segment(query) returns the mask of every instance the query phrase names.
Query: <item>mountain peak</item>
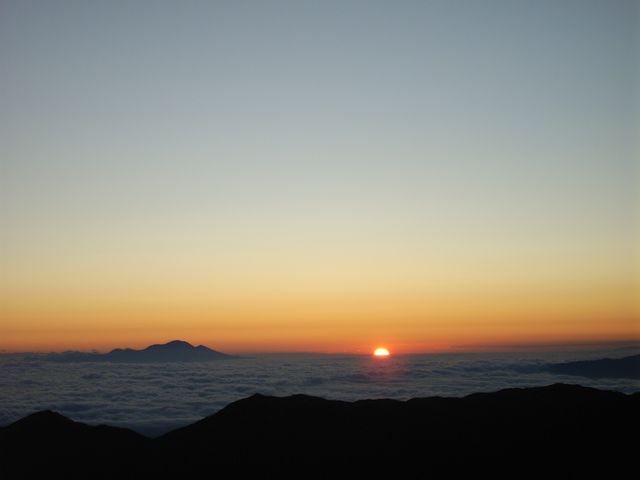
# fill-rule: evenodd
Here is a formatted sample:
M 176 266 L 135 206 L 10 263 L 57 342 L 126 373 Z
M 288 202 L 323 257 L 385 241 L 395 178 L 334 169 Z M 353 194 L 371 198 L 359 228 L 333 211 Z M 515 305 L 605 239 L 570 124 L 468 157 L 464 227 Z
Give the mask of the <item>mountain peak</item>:
M 139 350 L 128 348 L 118 348 L 104 354 L 75 352 L 60 354 L 51 354 L 46 358 L 53 361 L 72 362 L 108 362 L 131 363 L 166 362 L 205 362 L 215 360 L 234 358 L 234 357 L 214 350 L 202 345 L 196 346 L 182 340 L 173 340 L 163 344 L 155 344 Z
M 23 418 L 23 420 L 28 420 L 35 422 L 46 422 L 70 423 L 74 422 L 70 419 L 55 411 L 49 410 L 42 410 L 34 413 Z
M 35 428 L 41 428 L 52 429 L 68 427 L 75 424 L 75 422 L 57 412 L 49 410 L 44 410 L 29 415 L 18 420 L 7 427 L 10 430 L 30 431 Z
M 155 349 L 175 349 L 179 348 L 180 349 L 194 349 L 195 347 L 191 344 L 185 341 L 181 340 L 173 340 L 163 344 L 155 344 L 148 347 L 144 350 Z
M 113 351 L 105 355 L 105 360 L 117 362 L 178 362 L 209 361 L 233 357 L 201 345 L 197 347 L 183 340 L 173 340 L 163 344 L 157 344 L 151 345 L 141 350 L 135 350 Z

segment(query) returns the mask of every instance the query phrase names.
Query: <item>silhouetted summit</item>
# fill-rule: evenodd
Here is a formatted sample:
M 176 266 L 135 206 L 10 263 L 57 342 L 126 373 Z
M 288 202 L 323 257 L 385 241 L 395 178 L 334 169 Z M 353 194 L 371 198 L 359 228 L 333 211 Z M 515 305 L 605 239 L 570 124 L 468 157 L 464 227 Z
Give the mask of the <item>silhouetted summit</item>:
M 10 442 L 12 448 L 20 447 L 29 448 L 44 447 L 54 452 L 58 449 L 77 448 L 83 450 L 92 450 L 96 448 L 118 448 L 139 447 L 149 439 L 128 429 L 102 425 L 96 426 L 91 426 L 80 422 L 76 422 L 56 412 L 50 411 L 42 411 L 27 416 L 0 430 L 0 440 Z
M 127 430 L 85 426 L 50 412 L 29 416 L 0 431 L 0 451 L 7 452 L 5 467 L 10 474 L 15 471 L 81 478 L 101 476 L 112 478 L 183 478 L 187 475 L 204 474 L 222 478 L 254 475 L 265 477 L 327 478 L 373 476 L 395 478 L 491 474 L 519 477 L 535 474 L 547 476 L 601 474 L 609 478 L 616 478 L 635 467 L 635 442 L 628 440 L 628 433 L 639 430 L 640 396 L 569 385 L 558 384 L 539 388 L 508 389 L 493 393 L 480 393 L 461 398 L 418 398 L 406 401 L 388 400 L 335 401 L 304 395 L 281 397 L 255 395 L 232 403 L 218 412 L 195 423 L 150 440 Z M 49 439 L 31 444 L 23 440 L 28 437 Z M 86 473 L 100 465 L 99 475 Z
M 140 350 L 130 349 L 115 349 L 106 354 L 77 352 L 54 353 L 47 356 L 48 360 L 67 362 L 109 362 L 132 363 L 169 362 L 201 362 L 233 358 L 232 356 L 211 349 L 202 345 L 196 347 L 187 342 L 179 340 L 174 340 L 164 344 L 155 344 Z
M 588 360 L 554 364 L 548 366 L 550 373 L 579 376 L 594 378 L 617 378 L 640 379 L 640 355 L 626 357 L 617 359 L 604 358 L 604 359 Z
M 189 464 L 205 470 L 216 465 L 212 458 L 236 459 L 242 464 L 273 472 L 309 471 L 328 478 L 346 470 L 359 477 L 365 472 L 375 475 L 377 469 L 386 469 L 392 474 L 415 472 L 426 475 L 435 471 L 489 471 L 563 467 L 573 471 L 579 470 L 585 455 L 591 456 L 590 467 L 604 466 L 613 459 L 620 465 L 632 463 L 631 444 L 623 440 L 622 429 L 638 427 L 637 410 L 640 405 L 640 397 L 576 386 L 557 384 L 542 388 L 508 389 L 493 393 L 474 394 L 463 398 L 423 398 L 406 401 L 386 400 L 336 401 L 302 395 L 281 398 L 257 395 L 235 402 L 213 415 L 191 425 L 165 434 L 156 441 Z
M 93 426 L 71 420 L 55 412 L 45 411 L 27 416 L 0 430 L 0 478 L 12 479 L 51 478 L 113 478 L 126 477 L 123 472 L 133 472 L 138 468 L 140 458 L 148 456 L 151 440 L 129 429 L 101 425 Z
M 73 428 L 73 426 L 76 422 L 56 412 L 49 410 L 44 411 L 40 411 L 24 417 L 7 427 L 8 431 L 27 433 L 32 431 L 37 433 L 42 429 L 50 430 L 54 429 Z
M 174 362 L 205 361 L 216 360 L 224 358 L 230 358 L 230 356 L 216 351 L 202 345 L 195 347 L 186 341 L 175 340 L 164 344 L 158 344 L 152 345 L 142 350 L 122 349 L 117 349 L 110 352 L 106 355 L 108 361 L 121 362 Z

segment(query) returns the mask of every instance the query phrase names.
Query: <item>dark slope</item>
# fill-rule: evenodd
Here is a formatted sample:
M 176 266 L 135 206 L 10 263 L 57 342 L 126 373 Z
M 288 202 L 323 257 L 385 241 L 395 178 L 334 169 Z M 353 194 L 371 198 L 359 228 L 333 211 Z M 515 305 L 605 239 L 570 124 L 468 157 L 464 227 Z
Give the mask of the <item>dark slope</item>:
M 580 376 L 592 378 L 617 378 L 640 379 L 640 355 L 636 355 L 617 359 L 611 359 L 607 358 L 594 360 L 578 361 L 549 365 L 548 369 L 551 373 L 558 374 Z
M 77 352 L 69 352 L 49 354 L 45 359 L 62 362 L 105 362 L 128 363 L 183 362 L 201 362 L 233 358 L 232 356 L 216 351 L 202 345 L 196 347 L 184 341 L 175 340 L 164 344 L 156 344 L 140 350 L 130 349 L 117 349 L 105 354 Z
M 91 426 L 71 420 L 55 412 L 43 411 L 27 416 L 0 430 L 0 478 L 36 478 L 42 476 L 50 478 L 64 477 L 71 478 L 119 478 L 127 472 L 136 472 L 138 455 L 146 455 L 152 440 L 128 429 L 106 426 Z
M 23 418 L 5 427 L 0 434 L 1 439 L 10 439 L 14 445 L 23 441 L 31 445 L 42 444 L 53 447 L 60 445 L 67 447 L 73 444 L 82 447 L 107 446 L 111 444 L 123 447 L 137 447 L 149 440 L 145 437 L 128 429 L 102 425 L 96 426 L 91 426 L 80 422 L 76 422 L 56 412 L 48 411 L 41 411 Z
M 576 386 L 558 384 L 547 387 L 505 390 L 459 398 L 423 398 L 404 402 L 392 400 L 334 401 L 302 395 L 281 398 L 256 395 L 233 403 L 212 416 L 151 441 L 125 430 L 83 426 L 51 412 L 43 413 L 44 422 L 34 416 L 28 417 L 0 431 L 0 452 L 9 446 L 12 453 L 1 462 L 3 468 L 16 470 L 16 459 L 22 459 L 22 471 L 60 475 L 72 478 L 183 478 L 190 476 L 201 478 L 291 477 L 302 478 L 376 477 L 405 478 L 451 477 L 462 474 L 520 477 L 535 475 L 574 477 L 594 473 L 617 479 L 625 469 L 635 469 L 636 445 L 627 435 L 639 431 L 640 394 L 629 395 Z M 18 433 L 24 441 L 16 442 Z
M 188 464 L 202 470 L 232 466 L 237 469 L 280 473 L 305 472 L 328 478 L 347 472 L 354 474 L 365 472 L 375 475 L 377 469 L 394 474 L 487 471 L 517 474 L 521 469 L 543 471 L 548 468 L 568 472 L 614 469 L 631 464 L 634 455 L 628 440 L 623 440 L 622 432 L 637 431 L 640 397 L 567 385 L 553 385 L 545 388 L 513 389 L 461 398 L 436 398 L 416 399 L 405 402 L 389 400 L 367 400 L 352 403 L 326 400 L 300 395 L 283 398 L 266 397 L 258 395 L 234 403 L 214 415 L 194 424 L 167 434 L 157 440 L 166 450 L 179 455 L 181 465 Z

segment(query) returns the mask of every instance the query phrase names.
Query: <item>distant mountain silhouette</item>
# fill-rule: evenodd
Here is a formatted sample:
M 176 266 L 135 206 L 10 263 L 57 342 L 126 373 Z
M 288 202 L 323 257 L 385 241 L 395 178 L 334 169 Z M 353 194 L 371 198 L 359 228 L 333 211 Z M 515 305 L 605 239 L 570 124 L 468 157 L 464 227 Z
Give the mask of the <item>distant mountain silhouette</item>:
M 629 395 L 577 386 L 558 384 L 547 387 L 503 390 L 499 392 L 476 394 L 461 398 L 425 398 L 406 401 L 387 400 L 337 401 L 301 395 L 280 398 L 257 395 L 235 402 L 209 417 L 151 440 L 127 430 L 85 426 L 48 411 L 32 415 L 0 430 L 0 452 L 5 453 L 0 468 L 7 478 L 15 478 L 18 471 L 27 479 L 41 474 L 71 478 L 184 478 L 189 475 L 217 478 L 256 476 L 263 478 L 330 478 L 345 477 L 402 478 L 451 477 L 461 474 L 520 477 L 538 474 L 552 477 L 600 474 L 610 478 L 618 478 L 636 467 L 637 445 L 627 434 L 639 431 L 640 394 Z
M 617 378 L 640 379 L 640 355 L 626 357 L 617 359 L 609 359 L 609 358 L 593 360 L 578 361 L 548 365 L 548 370 L 553 373 L 558 374 L 580 376 L 594 378 Z
M 179 340 L 174 340 L 164 344 L 152 345 L 142 350 L 126 349 L 115 349 L 106 354 L 79 352 L 52 353 L 44 357 L 48 360 L 63 362 L 109 362 L 132 363 L 171 362 L 199 362 L 233 358 L 232 356 L 211 349 L 202 345 L 195 347 L 187 342 Z

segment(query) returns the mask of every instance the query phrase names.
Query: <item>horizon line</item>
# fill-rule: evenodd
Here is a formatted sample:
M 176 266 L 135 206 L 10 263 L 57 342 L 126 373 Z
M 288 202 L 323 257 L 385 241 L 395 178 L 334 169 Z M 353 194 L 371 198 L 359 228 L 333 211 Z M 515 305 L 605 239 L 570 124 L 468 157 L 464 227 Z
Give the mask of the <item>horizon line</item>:
M 558 342 L 525 342 L 517 343 L 465 344 L 451 345 L 445 348 L 439 348 L 428 350 L 404 351 L 392 352 L 395 356 L 476 353 L 501 353 L 534 351 L 575 350 L 580 350 L 592 348 L 640 348 L 640 338 L 636 339 L 619 339 Z M 351 351 L 291 350 L 245 350 L 235 349 L 220 351 L 216 346 L 215 351 L 236 355 L 276 355 L 280 354 L 297 355 L 334 355 L 357 356 L 370 356 L 371 352 L 364 352 L 360 349 Z M 153 345 L 163 345 L 178 340 L 183 341 L 195 347 L 202 346 L 215 349 L 203 343 L 194 343 L 178 339 L 174 339 L 163 342 L 154 342 L 142 347 L 116 347 L 108 349 L 77 349 L 69 348 L 61 350 L 15 350 L 0 348 L 0 355 L 13 354 L 11 355 L 28 354 L 39 355 L 70 352 L 95 353 L 100 354 L 107 353 L 115 349 L 143 349 Z

